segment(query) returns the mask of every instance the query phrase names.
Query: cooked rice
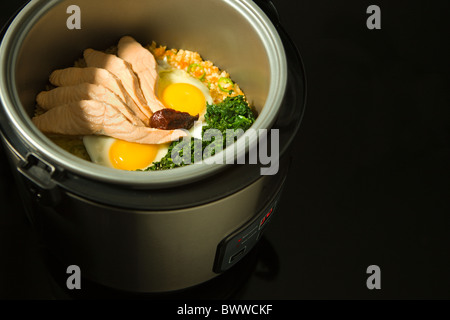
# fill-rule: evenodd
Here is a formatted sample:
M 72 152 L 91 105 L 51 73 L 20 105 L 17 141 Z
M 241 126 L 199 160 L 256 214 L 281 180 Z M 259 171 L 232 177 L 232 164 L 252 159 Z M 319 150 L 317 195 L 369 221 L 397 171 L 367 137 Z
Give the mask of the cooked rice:
M 48 135 L 47 137 L 58 146 L 72 154 L 84 160 L 91 161 L 91 160 L 83 143 L 82 137 L 74 136 L 66 136 Z

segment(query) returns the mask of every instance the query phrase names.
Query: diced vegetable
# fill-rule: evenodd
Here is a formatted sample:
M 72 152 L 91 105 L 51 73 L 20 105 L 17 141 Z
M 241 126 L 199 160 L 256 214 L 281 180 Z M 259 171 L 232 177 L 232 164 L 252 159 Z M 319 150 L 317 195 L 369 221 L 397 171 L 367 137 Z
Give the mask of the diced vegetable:
M 231 93 L 233 91 L 234 85 L 233 81 L 229 78 L 221 77 L 218 81 L 218 85 L 220 90 L 227 93 Z
M 200 64 L 194 63 L 188 66 L 187 72 L 197 78 L 202 81 L 205 79 L 206 71 Z

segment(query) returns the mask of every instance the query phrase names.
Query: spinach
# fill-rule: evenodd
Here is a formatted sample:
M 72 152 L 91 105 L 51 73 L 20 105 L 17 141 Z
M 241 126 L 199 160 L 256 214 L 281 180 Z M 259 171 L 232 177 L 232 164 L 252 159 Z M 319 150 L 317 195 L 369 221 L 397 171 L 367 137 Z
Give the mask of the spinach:
M 145 169 L 144 171 L 154 171 L 161 170 L 170 169 L 184 165 L 184 164 L 180 165 L 176 165 L 171 157 L 171 154 L 173 149 L 176 145 L 180 143 L 180 141 L 175 141 L 173 142 L 172 142 L 168 149 L 168 151 L 166 155 L 158 162 L 153 162 L 153 165 Z
M 235 131 L 240 129 L 244 131 L 248 130 L 255 121 L 255 115 L 242 95 L 234 97 L 228 97 L 222 102 L 218 104 L 207 104 L 207 108 L 205 116 L 205 120 L 206 124 L 203 128 L 202 133 L 202 138 L 206 130 L 211 129 L 217 129 L 222 133 L 223 139 L 223 148 L 225 148 L 230 142 L 226 135 L 226 131 L 230 129 Z M 177 164 L 174 163 L 172 157 L 172 150 L 182 141 L 173 141 L 168 149 L 168 153 L 158 162 L 153 162 L 153 165 L 144 170 L 147 171 L 153 171 L 170 169 L 185 166 L 185 163 Z M 200 157 L 201 160 L 202 155 L 195 154 L 194 147 L 199 139 L 191 138 L 190 144 L 191 150 L 191 163 Z M 218 145 L 214 138 L 209 141 L 202 140 L 202 145 L 201 150 L 204 151 L 206 147 L 212 144 Z M 183 150 L 180 149 L 179 156 L 183 156 Z M 233 135 L 232 139 L 236 140 L 238 138 Z M 214 147 L 211 155 L 215 154 Z
M 153 162 L 153 165 L 145 169 L 144 171 L 154 171 L 170 169 L 178 167 L 186 166 L 187 164 L 183 163 L 179 164 L 174 163 L 172 157 L 172 152 L 174 148 L 182 142 L 183 141 L 173 141 L 170 145 L 167 153 L 161 160 L 157 162 Z M 194 148 L 196 143 L 202 144 L 202 141 L 199 139 L 191 138 L 190 142 L 191 156 L 191 163 L 194 163 L 197 158 L 202 156 L 197 154 L 196 155 Z M 183 149 L 181 149 L 178 154 L 181 158 L 183 155 Z M 203 151 L 203 145 L 201 149 Z
M 217 129 L 224 133 L 228 129 L 232 129 L 234 130 L 241 129 L 245 131 L 249 129 L 255 120 L 255 118 L 252 111 L 242 95 L 226 98 L 223 102 L 216 105 L 207 104 L 207 111 L 204 117 L 208 125 L 203 128 L 203 132 L 209 129 Z

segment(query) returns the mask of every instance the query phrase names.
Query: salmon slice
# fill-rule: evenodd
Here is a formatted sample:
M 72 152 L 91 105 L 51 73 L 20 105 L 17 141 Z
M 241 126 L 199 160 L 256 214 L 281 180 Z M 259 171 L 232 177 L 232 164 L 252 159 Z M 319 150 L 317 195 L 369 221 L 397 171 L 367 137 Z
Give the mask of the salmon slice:
M 53 108 L 41 115 L 32 118 L 33 123 L 44 133 L 51 134 L 74 135 L 106 135 L 115 138 L 131 142 L 146 144 L 160 144 L 173 141 L 188 135 L 184 130 L 164 130 L 140 126 L 134 126 L 115 108 L 107 103 L 95 100 L 82 100 L 73 102 Z
M 55 71 L 49 76 L 50 83 L 56 86 L 71 86 L 86 83 L 101 85 L 110 90 L 126 103 L 131 110 L 144 124 L 148 126 L 150 119 L 145 115 L 142 112 L 136 104 L 123 85 L 121 80 L 105 69 L 92 67 L 80 68 L 73 67 Z
M 145 125 L 129 108 L 119 97 L 110 90 L 100 85 L 85 83 L 78 84 L 80 85 L 58 87 L 49 91 L 44 91 L 38 94 L 37 99 L 36 98 L 38 104 L 42 109 L 47 110 L 69 103 L 84 100 L 95 100 L 105 102 L 116 108 L 116 110 L 120 112 L 134 125 Z
M 119 40 L 118 47 L 118 56 L 124 60 L 131 64 L 133 70 L 139 79 L 141 88 L 148 105 L 152 111 L 154 113 L 164 108 L 163 104 L 158 100 L 155 94 L 155 88 L 158 75 L 156 69 L 156 61 L 152 53 L 130 36 L 124 36 Z
M 121 80 L 125 88 L 141 111 L 145 115 L 149 118 L 151 117 L 152 113 L 142 92 L 139 84 L 139 80 L 133 71 L 131 65 L 122 59 L 114 55 L 91 49 L 86 49 L 84 52 L 84 57 L 88 67 L 94 67 L 106 69 Z

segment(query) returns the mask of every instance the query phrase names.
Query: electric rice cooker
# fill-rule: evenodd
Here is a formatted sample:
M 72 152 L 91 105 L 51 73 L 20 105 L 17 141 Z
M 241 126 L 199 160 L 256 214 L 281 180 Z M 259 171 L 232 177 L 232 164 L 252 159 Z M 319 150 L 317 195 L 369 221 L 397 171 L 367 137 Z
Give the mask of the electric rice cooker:
M 58 259 L 62 266 L 77 265 L 86 279 L 113 289 L 134 292 L 169 292 L 201 284 L 233 268 L 251 251 L 274 216 L 283 219 L 283 212 L 276 211 L 291 164 L 289 151 L 300 125 L 304 109 L 306 93 L 305 76 L 299 52 L 281 26 L 274 6 L 270 1 L 230 0 L 95 0 L 33 0 L 24 6 L 4 28 L 0 50 L 0 119 L 1 135 L 28 218 L 36 229 L 45 249 Z M 258 116 L 252 128 L 258 133 L 267 130 L 267 136 L 241 137 L 235 143 L 242 152 L 225 159 L 230 163 L 198 164 L 162 171 L 138 172 L 110 169 L 79 158 L 61 149 L 36 128 L 30 119 L 34 112 L 36 95 L 44 88 L 52 71 L 71 64 L 85 47 L 107 48 L 125 34 L 130 34 L 143 43 L 154 41 L 173 47 L 195 51 L 229 71 L 258 111 Z M 251 163 L 232 161 L 257 150 L 278 151 L 279 156 L 270 163 L 262 161 Z M 79 7 L 81 20 L 79 28 L 68 28 L 69 6 Z M 269 166 L 276 169 L 268 174 L 263 174 Z M 213 157 L 225 157 L 223 152 Z

